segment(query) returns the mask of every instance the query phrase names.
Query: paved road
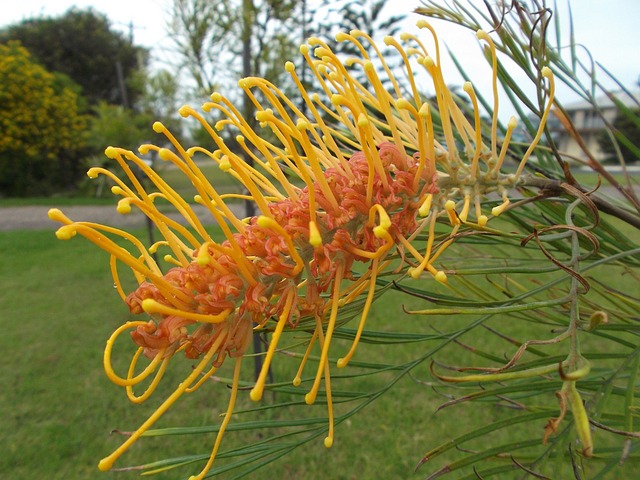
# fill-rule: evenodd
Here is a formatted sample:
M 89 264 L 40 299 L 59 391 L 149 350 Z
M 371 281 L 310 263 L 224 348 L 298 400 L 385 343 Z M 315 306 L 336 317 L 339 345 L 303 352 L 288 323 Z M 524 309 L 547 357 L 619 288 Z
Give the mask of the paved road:
M 145 216 L 134 208 L 130 214 L 124 215 L 118 214 L 114 206 L 68 206 L 60 208 L 70 219 L 80 221 L 90 221 L 120 228 L 132 228 L 145 226 Z M 58 229 L 59 223 L 50 220 L 47 215 L 50 206 L 19 206 L 17 207 L 0 207 L 0 231 L 23 230 Z M 206 208 L 200 205 L 192 205 L 193 209 L 202 223 L 206 225 L 216 223 Z M 239 218 L 244 217 L 244 204 L 230 204 L 230 207 Z M 620 198 L 620 194 L 611 187 L 601 187 L 600 193 Z M 186 223 L 180 214 L 169 214 L 169 216 L 182 224 Z
M 70 219 L 78 221 L 89 221 L 122 228 L 132 228 L 144 226 L 146 217 L 134 208 L 130 214 L 124 215 L 118 214 L 114 206 L 69 206 L 60 208 Z M 16 207 L 0 207 L 0 231 L 25 230 L 57 229 L 60 224 L 49 219 L 47 213 L 51 206 L 18 206 Z M 200 205 L 192 205 L 193 210 L 204 225 L 216 223 L 208 210 Z M 230 204 L 230 207 L 238 217 L 243 217 L 244 204 Z M 183 224 L 187 223 L 179 213 L 167 215 Z

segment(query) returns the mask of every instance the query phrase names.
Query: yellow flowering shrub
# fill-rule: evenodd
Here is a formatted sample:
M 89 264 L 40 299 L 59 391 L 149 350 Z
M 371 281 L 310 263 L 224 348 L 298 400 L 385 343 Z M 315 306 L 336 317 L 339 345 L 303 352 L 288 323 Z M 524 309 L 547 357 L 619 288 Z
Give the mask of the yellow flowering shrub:
M 68 186 L 74 181 L 73 172 L 81 170 L 77 160 L 84 145 L 83 139 L 87 124 L 87 118 L 79 112 L 79 96 L 70 86 L 70 81 L 50 72 L 34 61 L 28 51 L 17 42 L 0 45 L 0 146 L 0 191 L 2 195 L 29 195 L 46 194 L 55 186 L 61 187 Z

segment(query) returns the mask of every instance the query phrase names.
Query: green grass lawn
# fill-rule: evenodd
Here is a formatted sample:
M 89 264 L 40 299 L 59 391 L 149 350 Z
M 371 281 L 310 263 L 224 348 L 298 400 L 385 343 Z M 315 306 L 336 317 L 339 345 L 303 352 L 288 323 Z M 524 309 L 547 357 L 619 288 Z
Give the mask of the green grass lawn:
M 102 369 L 102 353 L 107 337 L 130 316 L 113 287 L 106 255 L 84 240 L 58 241 L 51 231 L 19 232 L 0 233 L 0 308 L 3 333 L 0 338 L 0 410 L 2 414 L 0 444 L 0 478 L 37 479 L 137 478 L 138 472 L 99 474 L 96 463 L 118 445 L 122 437 L 110 435 L 111 429 L 134 430 L 189 371 L 193 362 L 177 357 L 157 394 L 142 405 L 130 405 L 121 388 L 110 383 Z M 334 369 L 333 391 L 374 391 L 399 378 L 394 387 L 362 411 L 338 425 L 333 449 L 324 449 L 321 436 L 248 478 L 267 476 L 286 479 L 338 479 L 425 478 L 431 471 L 427 466 L 414 475 L 413 468 L 427 450 L 475 426 L 505 418 L 512 410 L 492 402 L 469 403 L 436 412 L 437 406 L 448 400 L 452 390 L 433 382 L 428 359 L 405 376 L 396 371 L 353 378 L 339 378 L 343 373 L 370 372 L 366 367 L 349 367 L 347 372 Z M 427 335 L 455 331 L 474 319 L 406 317 L 401 308 L 424 307 L 423 301 L 390 293 L 376 302 L 367 329 L 382 332 L 415 332 Z M 212 384 L 186 396 L 158 423 L 158 427 L 217 425 L 229 395 L 223 384 Z M 142 439 L 116 465 L 134 465 L 167 457 L 209 452 L 214 438 L 211 434 Z M 479 360 L 473 347 L 500 357 L 513 353 L 515 347 L 505 340 L 473 331 L 459 339 L 472 350 L 452 344 L 433 355 L 438 361 L 459 365 Z M 355 361 L 400 364 L 414 359 L 440 345 L 443 340 L 391 345 L 361 344 Z M 260 419 L 286 420 L 292 417 L 325 417 L 323 404 L 312 407 L 296 406 L 237 416 L 233 422 Z M 516 339 L 549 335 L 549 327 L 518 322 L 517 315 L 492 325 Z M 290 382 L 297 367 L 297 361 L 282 353 L 274 361 L 274 381 Z M 268 431 L 228 432 L 221 451 L 262 439 Z M 265 394 L 265 402 L 300 402 L 303 388 L 298 392 Z M 152 478 L 168 479 L 185 478 L 198 470 L 197 464 Z M 615 470 L 616 478 L 635 478 L 639 471 L 632 466 Z M 500 432 L 489 440 L 504 442 L 519 438 L 517 433 Z M 246 392 L 241 392 L 237 410 L 254 407 Z M 566 464 L 562 469 L 551 470 L 551 478 L 569 478 Z M 251 359 L 247 359 L 243 378 L 249 383 L 252 375 Z M 335 342 L 336 357 L 348 349 L 348 342 Z M 537 422 L 538 432 L 523 432 L 541 438 L 545 420 Z M 553 408 L 557 403 L 551 390 L 543 399 Z M 280 344 L 286 346 L 299 341 L 293 333 Z M 337 405 L 338 415 L 351 409 L 352 403 Z M 231 377 L 228 364 L 218 373 L 221 378 Z M 613 284 L 626 282 L 614 273 L 610 279 Z M 128 350 L 124 337 L 118 348 Z M 453 450 L 448 460 L 461 456 Z

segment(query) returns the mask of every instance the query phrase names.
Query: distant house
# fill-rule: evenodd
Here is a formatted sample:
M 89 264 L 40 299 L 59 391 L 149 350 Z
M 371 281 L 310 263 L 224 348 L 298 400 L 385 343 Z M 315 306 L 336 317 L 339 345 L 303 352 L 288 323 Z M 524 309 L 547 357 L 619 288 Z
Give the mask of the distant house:
M 611 99 L 605 94 L 594 99 L 600 111 L 598 115 L 593 105 L 583 100 L 563 105 L 564 109 L 571 120 L 575 129 L 582 137 L 585 144 L 593 156 L 599 161 L 605 160 L 607 155 L 601 151 L 598 142 L 598 135 L 603 131 L 605 123 L 603 118 L 612 125 L 616 117 L 618 109 Z M 583 160 L 587 158 L 583 151 L 575 140 L 563 126 L 558 117 L 551 114 L 548 124 L 558 147 L 559 151 Z M 626 106 L 633 109 L 640 109 L 640 91 L 633 91 L 631 96 L 621 92 L 614 92 L 615 97 Z

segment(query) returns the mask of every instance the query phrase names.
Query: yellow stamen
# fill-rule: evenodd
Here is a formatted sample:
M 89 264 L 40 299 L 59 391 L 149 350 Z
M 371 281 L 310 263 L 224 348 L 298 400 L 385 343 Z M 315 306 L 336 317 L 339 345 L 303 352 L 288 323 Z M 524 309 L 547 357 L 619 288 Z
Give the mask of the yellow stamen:
M 506 192 L 503 196 L 503 203 L 497 206 L 492 208 L 491 213 L 494 216 L 498 216 L 504 212 L 509 205 L 510 204 L 510 200 L 506 197 Z
M 189 480 L 202 480 L 210 470 L 213 464 L 221 443 L 224 434 L 233 414 L 234 409 L 237 397 L 239 381 L 243 356 L 238 356 L 236 360 L 233 377 L 230 397 L 227 410 L 218 431 L 212 452 L 203 470 L 197 475 L 191 476 Z
M 477 38 L 485 41 L 488 43 L 492 57 L 492 87 L 494 100 L 491 133 L 491 144 L 492 158 L 497 158 L 497 133 L 498 111 L 499 103 L 497 81 L 498 72 L 497 65 L 497 56 L 494 42 L 486 32 L 482 30 L 478 30 L 476 34 Z
M 548 101 L 546 107 L 540 120 L 540 123 L 536 135 L 530 144 L 522 159 L 518 168 L 515 174 L 516 178 L 520 176 L 529 157 L 537 145 L 541 137 L 545 127 L 547 119 L 554 101 L 555 91 L 555 86 L 554 77 L 551 69 L 547 67 L 542 67 L 541 75 L 549 80 L 549 86 Z
M 124 324 L 115 330 L 108 340 L 105 349 L 103 356 L 103 364 L 106 374 L 113 383 L 120 386 L 131 386 L 141 382 L 153 373 L 162 360 L 166 349 L 161 349 L 143 371 L 132 379 L 129 375 L 126 379 L 117 375 L 113 369 L 111 361 L 111 353 L 116 340 L 122 332 L 143 325 L 147 325 L 146 321 L 132 321 Z M 139 347 L 137 355 L 142 352 L 143 348 Z
M 330 378 L 330 367 L 327 361 L 324 366 L 325 384 L 325 391 L 327 402 L 327 407 L 329 423 L 329 431 L 327 436 L 324 440 L 324 444 L 326 448 L 331 448 L 334 440 L 334 418 L 331 387 Z M 316 317 L 316 331 L 318 332 L 318 336 L 321 349 L 324 350 L 325 340 L 322 330 L 322 326 L 318 317 Z
M 498 173 L 503 163 L 505 157 L 508 150 L 509 143 L 514 130 L 517 126 L 517 122 L 516 117 L 512 116 L 509 121 L 507 125 L 507 130 L 501 149 L 500 155 L 496 164 L 493 168 L 493 173 Z
M 355 353 L 356 349 L 365 326 L 368 315 L 374 298 L 376 283 L 379 259 L 375 258 L 372 263 L 371 270 L 371 274 L 369 282 L 369 291 L 365 302 L 356 334 L 350 349 L 346 355 L 338 360 L 337 364 L 338 368 L 344 368 L 349 362 Z
M 460 219 L 457 214 L 455 210 L 456 204 L 453 200 L 449 200 L 445 203 L 444 207 L 448 215 L 449 219 L 450 222 L 452 226 L 455 226 L 460 224 Z
M 290 319 L 291 312 L 296 296 L 296 292 L 295 288 L 290 288 L 288 291 L 285 304 L 279 317 L 274 331 L 260 372 L 255 385 L 250 392 L 250 398 L 254 401 L 259 401 L 262 397 L 266 378 L 268 374 L 273 356 L 283 330 L 286 324 Z
M 301 384 L 301 376 L 303 371 L 311 352 L 313 346 L 318 336 L 319 329 L 316 327 L 307 347 L 299 366 L 298 370 L 292 382 L 293 385 L 297 387 Z
M 337 266 L 335 276 L 333 282 L 333 294 L 331 304 L 331 311 L 326 331 L 324 343 L 322 349 L 318 368 L 314 382 L 311 389 L 305 396 L 305 402 L 310 405 L 314 403 L 317 395 L 322 374 L 327 363 L 329 346 L 331 341 L 338 313 L 338 306 L 340 287 L 343 278 L 344 264 L 340 263 Z
M 126 385 L 126 393 L 129 400 L 134 403 L 140 404 L 150 397 L 156 388 L 163 376 L 171 358 L 170 356 L 164 358 L 157 373 L 148 387 L 141 395 L 137 396 L 134 393 L 131 385 Z M 135 371 L 135 367 L 138 359 L 144 350 L 141 348 L 136 352 L 130 365 L 127 377 L 127 380 L 131 380 Z
M 168 316 L 172 315 L 198 322 L 217 324 L 223 322 L 229 315 L 232 311 L 232 309 L 226 309 L 217 315 L 207 314 L 202 314 L 170 307 L 163 304 L 151 298 L 147 298 L 142 301 L 141 305 L 144 311 L 150 314 L 157 313 Z
M 322 245 L 322 238 L 317 225 L 315 221 L 309 221 L 309 227 L 310 235 L 309 242 L 314 248 Z
M 470 177 L 475 179 L 477 174 L 478 162 L 483 148 L 480 113 L 477 98 L 471 82 L 465 82 L 463 89 L 469 96 L 472 102 L 474 115 L 475 135 L 475 147 L 474 156 L 471 165 Z

